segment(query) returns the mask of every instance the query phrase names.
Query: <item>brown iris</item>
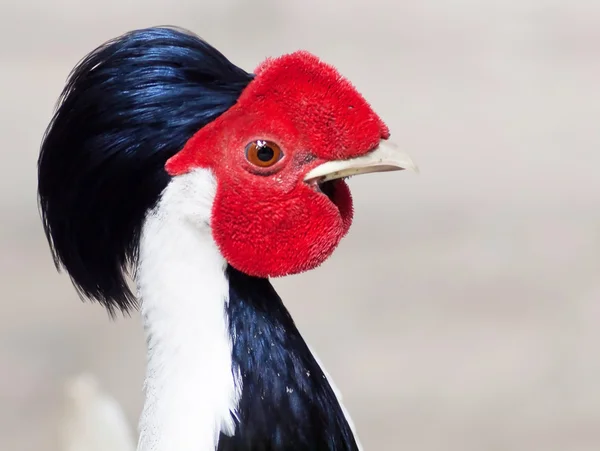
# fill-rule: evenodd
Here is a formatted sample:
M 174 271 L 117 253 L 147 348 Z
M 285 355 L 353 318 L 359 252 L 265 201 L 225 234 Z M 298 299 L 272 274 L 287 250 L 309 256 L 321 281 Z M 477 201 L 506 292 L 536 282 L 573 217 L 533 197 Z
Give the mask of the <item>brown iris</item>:
M 257 140 L 250 143 L 246 146 L 246 159 L 252 164 L 259 167 L 270 167 L 279 161 L 282 157 L 283 153 L 278 145 L 271 141 L 261 140 Z

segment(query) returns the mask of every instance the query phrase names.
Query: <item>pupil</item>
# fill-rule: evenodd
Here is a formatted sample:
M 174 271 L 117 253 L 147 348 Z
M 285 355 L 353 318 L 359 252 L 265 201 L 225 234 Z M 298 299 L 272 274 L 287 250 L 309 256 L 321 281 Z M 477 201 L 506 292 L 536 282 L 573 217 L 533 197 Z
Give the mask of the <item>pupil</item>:
M 274 153 L 273 149 L 268 146 L 261 146 L 258 150 L 257 152 L 257 156 L 260 161 L 266 162 L 270 161 L 274 157 Z

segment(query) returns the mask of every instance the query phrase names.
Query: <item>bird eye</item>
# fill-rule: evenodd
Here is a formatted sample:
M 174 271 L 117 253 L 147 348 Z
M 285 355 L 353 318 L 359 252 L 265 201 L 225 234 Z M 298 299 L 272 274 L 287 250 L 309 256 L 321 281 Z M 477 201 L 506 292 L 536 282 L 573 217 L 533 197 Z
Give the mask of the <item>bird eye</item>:
M 261 140 L 257 140 L 250 143 L 246 146 L 246 157 L 249 162 L 258 167 L 268 167 L 273 165 L 279 161 L 282 158 L 283 154 L 279 146 L 275 143 L 271 141 Z

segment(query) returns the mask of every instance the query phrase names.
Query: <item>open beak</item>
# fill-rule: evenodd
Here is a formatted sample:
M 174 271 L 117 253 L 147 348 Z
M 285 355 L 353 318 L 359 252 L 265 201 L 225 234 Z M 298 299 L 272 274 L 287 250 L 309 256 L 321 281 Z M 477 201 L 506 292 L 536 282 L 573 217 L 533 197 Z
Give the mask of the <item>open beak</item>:
M 396 145 L 386 140 L 382 140 L 377 148 L 367 154 L 352 159 L 328 161 L 314 168 L 305 175 L 304 181 L 308 183 L 322 183 L 327 181 L 366 173 L 405 170 L 409 170 L 416 173 L 419 172 L 418 168 L 409 156 Z

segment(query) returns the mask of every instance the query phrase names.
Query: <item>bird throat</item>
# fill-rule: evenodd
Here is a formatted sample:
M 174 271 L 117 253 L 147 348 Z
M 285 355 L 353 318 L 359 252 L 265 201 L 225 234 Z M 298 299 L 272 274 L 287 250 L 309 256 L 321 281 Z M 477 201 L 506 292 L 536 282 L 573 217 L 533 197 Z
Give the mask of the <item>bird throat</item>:
M 327 376 L 303 339 L 283 303 L 268 280 L 249 276 L 231 267 L 225 262 L 212 238 L 209 222 L 201 219 L 210 217 L 212 181 L 207 173 L 193 180 L 183 178 L 167 187 L 155 210 L 148 215 L 141 239 L 137 283 L 142 302 L 141 311 L 147 338 L 148 358 L 145 386 L 146 398 L 139 425 L 140 433 L 138 451 L 284 451 L 356 451 L 360 449 L 347 416 Z M 187 204 L 180 196 L 184 192 L 192 196 L 193 203 Z M 189 215 L 192 210 L 192 221 L 182 220 L 181 213 Z
M 237 410 L 236 432 L 231 438 L 222 433 L 217 451 L 290 450 L 307 451 L 311 450 L 346 451 L 358 451 L 358 445 L 344 411 L 327 377 L 300 334 L 292 318 L 268 280 L 249 276 L 229 266 L 226 271 L 229 283 L 229 302 L 226 309 L 229 320 L 230 333 L 233 338 L 232 363 L 234 371 L 240 374 L 243 388 Z

